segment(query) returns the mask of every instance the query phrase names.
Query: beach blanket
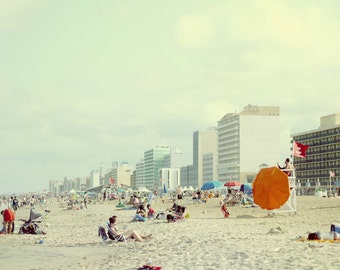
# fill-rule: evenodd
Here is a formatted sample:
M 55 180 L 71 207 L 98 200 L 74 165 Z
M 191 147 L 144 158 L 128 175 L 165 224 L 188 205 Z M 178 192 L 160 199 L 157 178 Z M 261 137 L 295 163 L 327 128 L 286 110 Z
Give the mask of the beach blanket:
M 340 239 L 334 240 L 326 240 L 320 239 L 310 240 L 307 238 L 299 238 L 298 241 L 301 242 L 317 242 L 332 243 L 340 243 Z
M 163 268 L 159 266 L 144 265 L 140 267 L 139 266 L 138 270 L 160 270 Z

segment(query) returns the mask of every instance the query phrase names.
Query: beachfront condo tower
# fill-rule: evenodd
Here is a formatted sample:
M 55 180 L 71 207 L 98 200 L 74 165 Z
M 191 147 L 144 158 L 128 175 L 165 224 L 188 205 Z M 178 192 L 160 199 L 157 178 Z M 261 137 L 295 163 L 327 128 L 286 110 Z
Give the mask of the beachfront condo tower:
M 165 145 L 158 145 L 154 148 L 144 152 L 144 183 L 146 188 L 151 189 L 157 189 L 159 188 L 161 184 L 160 183 L 161 179 L 159 179 L 159 170 L 165 167 L 166 165 L 166 159 L 165 157 L 171 153 L 171 149 L 169 146 Z
M 294 165 L 296 169 L 296 176 L 303 189 L 314 191 L 315 188 L 321 188 L 329 190 L 333 193 L 339 188 L 340 184 L 339 176 L 340 172 L 340 114 L 333 114 L 320 117 L 320 128 L 315 129 L 294 134 L 291 135 L 292 139 L 292 143 L 297 142 L 309 146 L 306 152 L 306 158 L 294 156 Z
M 264 163 L 270 166 L 275 166 L 280 156 L 280 128 L 279 124 L 280 116 L 280 108 L 276 106 L 258 106 L 248 105 L 239 113 L 228 113 L 223 118 L 218 121 L 218 180 L 222 182 L 233 181 L 237 181 L 243 183 L 251 183 L 254 179 L 260 165 Z

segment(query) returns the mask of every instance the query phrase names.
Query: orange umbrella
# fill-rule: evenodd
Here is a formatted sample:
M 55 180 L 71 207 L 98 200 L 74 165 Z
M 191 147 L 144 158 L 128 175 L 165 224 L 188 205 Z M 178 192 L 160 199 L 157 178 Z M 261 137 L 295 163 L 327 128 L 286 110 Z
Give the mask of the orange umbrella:
M 287 174 L 286 174 L 276 167 L 262 168 L 257 175 L 253 183 L 253 194 L 254 202 L 258 205 L 263 209 L 271 210 L 280 208 L 284 204 L 286 203 L 290 195 L 290 191 L 288 178 Z

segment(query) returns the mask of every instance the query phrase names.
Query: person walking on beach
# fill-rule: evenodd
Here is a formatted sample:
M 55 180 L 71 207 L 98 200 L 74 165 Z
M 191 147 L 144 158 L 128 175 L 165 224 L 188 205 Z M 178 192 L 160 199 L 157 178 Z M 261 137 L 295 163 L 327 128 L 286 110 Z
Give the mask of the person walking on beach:
M 177 199 L 179 205 L 180 203 L 182 206 L 183 202 L 183 192 L 180 186 L 179 185 L 176 191 L 177 195 Z
M 35 198 L 33 194 L 30 199 L 30 207 L 33 208 L 34 208 L 35 204 Z
M 12 203 L 13 210 L 16 211 L 19 207 L 19 202 L 16 196 L 14 196 Z
M 87 208 L 87 204 L 88 196 L 87 192 L 85 191 L 83 199 L 84 207 L 85 208 Z

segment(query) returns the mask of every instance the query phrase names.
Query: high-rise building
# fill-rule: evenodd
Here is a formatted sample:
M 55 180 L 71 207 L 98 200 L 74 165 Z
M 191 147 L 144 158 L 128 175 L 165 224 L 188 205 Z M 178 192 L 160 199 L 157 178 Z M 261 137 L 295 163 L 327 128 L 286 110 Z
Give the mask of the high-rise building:
M 276 106 L 258 106 L 248 105 L 239 113 L 228 113 L 222 119 L 218 121 L 218 180 L 224 182 L 231 181 L 238 181 L 242 183 L 247 182 L 252 182 L 259 168 L 260 164 L 265 163 L 274 166 L 279 159 L 280 153 L 280 128 L 279 124 L 280 116 L 280 108 Z
M 161 168 L 159 172 L 159 179 L 161 179 L 161 186 L 160 188 L 164 190 L 164 185 L 168 192 L 169 191 L 175 191 L 176 189 L 180 184 L 180 169 L 178 168 Z
M 318 185 L 325 187 L 329 187 L 333 188 L 340 185 L 339 179 L 340 169 L 340 114 L 332 114 L 326 116 L 320 117 L 320 127 L 316 129 L 298 133 L 291 135 L 292 140 L 309 146 L 306 153 L 306 158 L 297 157 L 293 157 L 293 163 L 296 170 L 296 176 L 302 187 L 303 186 L 309 186 L 314 187 Z
M 201 187 L 204 182 L 213 180 L 215 179 L 204 179 L 203 174 L 203 168 L 204 156 L 210 154 L 210 161 L 211 166 L 209 169 L 212 173 L 212 177 L 217 177 L 217 155 L 218 151 L 217 146 L 217 128 L 212 128 L 205 131 L 195 131 L 193 134 L 193 175 L 190 176 L 190 186 L 194 186 Z M 207 169 L 208 163 L 206 162 L 205 165 Z
M 171 148 L 171 152 L 170 154 L 165 156 L 165 167 L 168 168 L 180 168 L 186 165 L 185 162 L 185 155 L 183 151 L 177 148 Z
M 194 169 L 192 164 L 180 168 L 180 184 L 182 187 L 185 186 L 189 187 L 191 186 L 195 188 L 199 187 L 198 186 L 198 182 L 191 176 L 193 175 L 197 175 L 197 173 L 194 173 Z
M 160 169 L 165 167 L 165 156 L 170 154 L 171 150 L 169 146 L 163 145 L 157 145 L 156 147 L 145 152 L 144 153 L 144 176 L 145 186 L 149 189 L 157 189 L 160 187 L 161 183 L 161 179 L 159 179 L 159 171 Z
M 119 165 L 117 161 L 116 163 L 112 163 L 112 167 L 113 166 L 109 172 L 105 174 L 105 179 L 110 179 L 110 183 L 115 185 L 118 186 L 130 186 L 131 184 L 131 176 L 133 173 L 133 169 L 127 162 L 123 162 Z
M 136 188 L 139 187 L 145 187 L 144 167 L 144 160 L 143 158 L 140 162 L 136 163 L 135 178 L 135 186 L 132 186 Z
M 212 181 L 212 180 L 216 180 L 218 179 L 217 170 L 217 151 L 213 153 L 208 153 L 203 155 L 203 164 L 202 162 L 203 170 L 203 182 Z
M 101 171 L 98 169 L 93 169 L 90 173 L 90 183 L 89 188 L 97 187 L 101 185 L 100 179 Z

